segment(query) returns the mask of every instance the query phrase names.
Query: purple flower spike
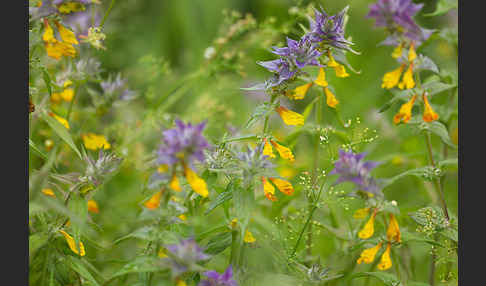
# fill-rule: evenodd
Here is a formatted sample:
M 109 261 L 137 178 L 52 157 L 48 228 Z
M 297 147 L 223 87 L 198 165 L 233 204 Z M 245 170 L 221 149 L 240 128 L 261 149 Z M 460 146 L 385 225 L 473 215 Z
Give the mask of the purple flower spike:
M 100 83 L 104 93 L 111 96 L 118 96 L 116 97 L 122 100 L 129 100 L 134 98 L 136 94 L 135 93 L 135 92 L 131 90 L 126 87 L 127 83 L 126 79 L 122 79 L 121 74 L 117 74 L 117 75 L 114 79 L 110 74 L 109 79 Z
M 158 156 L 157 163 L 160 164 L 175 165 L 182 157 L 185 163 L 190 164 L 195 160 L 202 162 L 205 160 L 203 150 L 210 147 L 209 143 L 202 134 L 202 130 L 206 127 L 206 121 L 196 125 L 189 123 L 186 124 L 179 120 L 175 120 L 176 124 L 175 128 L 170 129 L 163 131 L 163 142 L 158 151 Z
M 200 261 L 209 259 L 211 257 L 204 253 L 202 248 L 198 246 L 193 237 L 185 240 L 181 240 L 178 244 L 164 245 L 170 253 L 169 261 L 173 276 L 176 276 L 189 270 L 191 270 L 193 265 Z
M 308 37 L 302 37 L 298 42 L 287 37 L 287 47 L 279 48 L 274 46 L 272 53 L 276 54 L 282 57 L 296 66 L 301 69 L 308 65 L 319 66 L 320 65 L 317 59 L 321 56 L 321 54 L 312 43 Z
M 423 4 L 415 4 L 410 0 L 378 0 L 376 3 L 369 6 L 369 12 L 367 15 L 368 18 L 375 18 L 375 27 L 385 27 L 392 32 L 392 34 L 398 33 L 415 42 L 418 44 L 428 39 L 432 32 L 432 30 L 423 29 L 415 23 L 412 17 L 423 7 Z M 395 40 L 387 39 L 384 44 L 395 45 L 399 43 Z
M 334 184 L 338 184 L 347 181 L 354 183 L 360 190 L 366 191 L 377 195 L 380 191 L 376 181 L 374 180 L 370 174 L 371 170 L 380 164 L 380 162 L 368 161 L 363 161 L 364 156 L 365 158 L 366 153 L 354 154 L 352 151 L 348 152 L 339 149 L 339 160 L 335 162 L 335 168 L 329 174 L 336 174 L 341 175 Z
M 204 275 L 210 279 L 204 280 L 203 280 L 197 285 L 200 286 L 238 286 L 238 284 L 233 278 L 233 272 L 231 264 L 225 271 L 223 274 L 219 274 L 218 272 L 214 271 L 208 271 L 203 273 L 203 276 Z
M 329 16 L 325 13 L 321 7 L 322 12 L 314 8 L 315 19 L 309 17 L 310 27 L 310 32 L 303 37 L 309 38 L 313 43 L 320 43 L 322 42 L 334 47 L 342 49 L 351 50 L 349 46 L 353 44 L 353 43 L 345 39 L 344 34 L 344 17 L 348 8 L 349 7 L 345 7 L 339 14 L 333 16 Z

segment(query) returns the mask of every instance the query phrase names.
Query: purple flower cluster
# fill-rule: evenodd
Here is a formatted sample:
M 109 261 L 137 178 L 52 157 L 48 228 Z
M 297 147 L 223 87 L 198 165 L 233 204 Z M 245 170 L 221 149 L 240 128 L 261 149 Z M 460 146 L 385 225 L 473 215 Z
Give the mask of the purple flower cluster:
M 309 17 L 310 27 L 310 32 L 304 36 L 310 38 L 311 42 L 316 43 L 323 43 L 341 49 L 351 50 L 349 46 L 353 44 L 353 43 L 345 39 L 344 34 L 344 17 L 347 11 L 348 7 L 346 7 L 339 13 L 333 16 L 329 16 L 325 13 L 321 7 L 322 12 L 314 8 L 315 20 Z
M 91 9 L 95 9 L 92 4 L 90 10 L 87 6 L 86 10 L 75 13 L 68 14 L 64 17 L 63 22 L 69 26 L 75 33 L 79 41 L 79 35 L 88 36 L 88 30 L 92 25 L 92 13 Z M 101 24 L 101 16 L 97 9 L 95 10 L 94 21 L 94 26 L 97 27 Z
M 321 66 L 318 60 L 322 53 L 319 49 L 326 45 L 337 48 L 351 50 L 349 47 L 352 43 L 344 38 L 344 16 L 347 10 L 347 7 L 338 14 L 333 16 L 329 16 L 325 13 L 315 9 L 315 20 L 309 17 L 310 25 L 310 31 L 298 40 L 287 38 L 287 46 L 281 48 L 273 47 L 272 53 L 280 57 L 276 60 L 256 62 L 274 74 L 274 77 L 265 82 L 265 84 L 257 88 L 268 88 L 277 86 L 286 81 L 301 73 L 303 68 L 307 66 Z
M 183 159 L 185 163 L 190 164 L 195 160 L 204 161 L 204 155 L 203 150 L 210 147 L 209 143 L 202 134 L 202 130 L 206 127 L 206 121 L 196 125 L 189 123 L 186 124 L 179 120 L 175 120 L 176 126 L 163 132 L 163 143 L 160 147 L 157 153 L 158 154 L 157 163 L 162 164 L 173 165 Z
M 374 194 L 378 194 L 380 190 L 375 179 L 374 180 L 370 174 L 371 170 L 380 164 L 380 162 L 368 161 L 365 162 L 363 159 L 366 155 L 366 153 L 360 153 L 356 154 L 351 151 L 347 152 L 343 150 L 339 150 L 339 160 L 335 162 L 335 168 L 329 174 L 336 174 L 341 175 L 334 184 L 338 184 L 347 181 L 354 183 L 359 189 Z
M 101 82 L 100 84 L 102 88 L 104 93 L 111 96 L 115 96 L 120 99 L 123 100 L 128 100 L 132 99 L 135 95 L 134 91 L 130 90 L 126 87 L 127 83 L 125 79 L 122 79 L 121 75 L 119 73 L 115 78 L 109 77 L 108 80 Z
M 379 0 L 375 3 L 370 5 L 369 8 L 368 18 L 375 18 L 375 27 L 385 27 L 392 33 L 383 43 L 387 45 L 396 45 L 400 36 L 403 36 L 418 44 L 428 39 L 432 32 L 432 30 L 423 29 L 415 23 L 415 21 L 411 18 L 422 8 L 423 4 L 415 4 L 410 0 Z
M 207 271 L 202 274 L 209 278 L 208 279 L 200 281 L 201 282 L 197 285 L 200 286 L 238 286 L 238 284 L 233 278 L 233 272 L 231 264 L 225 271 L 224 273 L 220 274 L 218 272 L 214 271 Z
M 169 261 L 173 276 L 177 276 L 191 269 L 191 266 L 200 261 L 206 260 L 210 258 L 210 256 L 204 253 L 202 248 L 198 246 L 193 237 L 185 240 L 181 240 L 178 244 L 174 244 L 166 245 L 165 246 L 170 253 L 169 257 Z

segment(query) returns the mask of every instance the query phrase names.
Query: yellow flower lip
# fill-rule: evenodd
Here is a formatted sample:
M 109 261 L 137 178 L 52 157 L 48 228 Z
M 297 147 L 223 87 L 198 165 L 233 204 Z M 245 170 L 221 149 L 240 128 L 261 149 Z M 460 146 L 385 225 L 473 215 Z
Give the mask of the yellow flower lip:
M 329 107 L 334 108 L 339 104 L 339 102 L 336 98 L 334 94 L 328 89 L 330 88 L 325 87 L 324 90 L 326 97 L 326 103 Z
M 387 239 L 391 242 L 396 242 L 400 243 L 401 241 L 401 235 L 398 223 L 394 215 L 392 214 L 390 214 L 390 221 L 388 226 L 386 236 L 387 234 Z
M 81 256 L 84 256 L 85 254 L 85 249 L 83 244 L 80 240 L 79 243 L 79 252 L 75 241 L 73 237 L 63 230 L 59 230 L 60 233 L 64 236 L 69 247 L 73 252 Z
M 392 267 L 392 263 L 390 255 L 391 247 L 391 243 L 388 243 L 385 251 L 381 258 L 380 262 L 377 267 L 378 267 L 379 270 L 386 270 Z
M 413 41 L 410 45 L 410 46 L 408 54 L 408 60 L 409 62 L 413 62 L 417 57 L 417 55 L 414 47 L 414 43 Z
M 99 208 L 97 202 L 93 200 L 89 200 L 88 203 L 88 211 L 94 213 L 99 213 Z
M 244 242 L 249 243 L 254 243 L 256 240 L 250 231 L 247 230 L 244 236 Z
M 360 264 L 364 262 L 365 264 L 369 264 L 373 262 L 377 253 L 380 249 L 382 245 L 382 242 L 379 242 L 376 246 L 363 250 L 359 257 L 357 261 L 358 264 Z
M 383 76 L 382 83 L 381 87 L 386 89 L 390 89 L 394 87 L 399 83 L 400 77 L 405 67 L 405 64 L 402 64 L 400 67 L 394 70 L 387 73 Z
M 275 148 L 278 152 L 280 156 L 281 157 L 290 161 L 290 162 L 294 162 L 295 160 L 294 156 L 289 148 L 279 144 L 276 142 L 272 140 L 270 140 L 270 142 Z
M 328 83 L 325 78 L 325 73 L 324 68 L 321 67 L 319 70 L 319 73 L 315 81 L 313 82 L 316 84 L 323 87 L 327 87 L 328 85 Z
M 402 89 L 410 89 L 416 86 L 413 78 L 413 63 L 410 63 L 410 64 L 407 70 L 404 74 L 402 80 L 398 85 L 399 88 Z
M 394 116 L 393 120 L 394 124 L 398 124 L 401 122 L 406 123 L 411 119 L 412 113 L 412 109 L 417 96 L 415 94 L 409 101 L 401 106 L 399 112 Z
M 436 120 L 440 117 L 439 116 L 432 108 L 429 102 L 425 93 L 424 93 L 422 97 L 423 97 L 424 105 L 425 107 L 423 115 L 423 120 L 426 122 L 431 122 Z
M 87 133 L 81 135 L 84 144 L 87 149 L 93 150 L 104 149 L 106 150 L 111 148 L 111 145 L 107 140 L 104 135 L 100 135 L 93 133 Z
M 286 125 L 299 126 L 304 125 L 304 117 L 300 114 L 292 111 L 282 106 L 276 107 L 276 111 L 280 116 Z
M 265 177 L 262 176 L 261 179 L 262 181 L 264 194 L 267 199 L 271 201 L 277 201 L 277 199 L 275 195 L 275 189 L 272 184 L 267 181 Z
M 311 82 L 297 87 L 292 91 L 289 93 L 287 93 L 287 97 L 291 98 L 289 99 L 297 100 L 304 99 L 305 96 L 309 89 L 313 84 L 313 82 Z
M 267 138 L 264 138 L 264 142 L 263 155 L 266 155 L 270 157 L 271 158 L 275 158 L 276 156 L 273 152 L 272 146 L 269 144 Z
M 44 195 L 53 197 L 55 198 L 56 196 L 52 189 L 48 188 L 44 188 L 46 189 L 42 189 L 42 191 L 41 191 Z
M 374 233 L 374 223 L 375 217 L 377 213 L 377 209 L 375 208 L 370 218 L 358 234 L 358 237 L 362 239 L 367 239 L 371 237 Z
M 161 199 L 162 191 L 162 190 L 153 195 L 149 200 L 144 203 L 144 206 L 149 209 L 152 210 L 153 210 L 159 207 Z
M 293 187 L 290 182 L 287 181 L 282 179 L 276 178 L 269 178 L 270 181 L 277 187 L 279 191 L 287 195 L 292 195 L 294 191 Z
M 187 180 L 192 189 L 197 193 L 203 197 L 207 197 L 209 192 L 208 191 L 207 187 L 206 182 L 202 179 L 190 168 L 186 165 L 184 163 L 184 173 Z

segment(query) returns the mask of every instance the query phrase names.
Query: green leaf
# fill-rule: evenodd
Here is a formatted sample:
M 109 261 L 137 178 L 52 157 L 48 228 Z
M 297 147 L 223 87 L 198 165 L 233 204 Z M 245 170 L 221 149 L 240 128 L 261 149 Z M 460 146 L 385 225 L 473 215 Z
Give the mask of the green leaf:
M 271 104 L 268 102 L 266 102 L 256 107 L 254 111 L 245 125 L 245 128 L 249 128 L 253 126 L 259 119 L 264 117 L 268 115 L 276 106 L 275 104 Z
M 55 119 L 45 113 L 42 113 L 41 117 L 54 131 L 54 132 L 72 148 L 79 157 L 82 160 L 82 156 L 80 152 L 76 146 L 71 136 L 66 128 L 60 123 Z
M 85 266 L 80 259 L 73 256 L 66 256 L 67 264 L 70 268 L 76 272 L 82 277 L 88 281 L 93 285 L 100 285 Z
M 33 141 L 29 138 L 29 147 L 37 153 L 44 159 L 46 160 L 48 159 L 47 155 L 46 155 L 41 151 L 37 148 Z
M 417 63 L 414 67 L 414 71 L 427 70 L 433 71 L 434 73 L 438 74 L 439 72 L 439 70 L 436 64 L 428 57 L 421 54 L 420 54 L 417 59 Z
M 215 255 L 223 251 L 231 245 L 232 241 L 232 235 L 231 231 L 226 231 L 228 232 L 223 232 L 218 234 L 214 236 L 209 240 L 205 250 L 204 252 L 211 255 Z
M 392 184 L 399 179 L 403 177 L 410 176 L 414 176 L 430 181 L 434 178 L 441 174 L 437 174 L 437 169 L 435 169 L 431 166 L 424 166 L 426 167 L 422 167 L 414 169 L 408 170 L 393 177 L 389 178 L 383 180 L 383 188 L 384 188 Z
M 217 198 L 213 201 L 211 203 L 208 208 L 205 212 L 205 215 L 207 215 L 213 210 L 220 205 L 227 201 L 232 199 L 233 195 L 233 191 L 235 187 L 235 184 L 232 180 L 227 186 L 225 191 L 219 194 Z
M 132 273 L 155 272 L 160 271 L 163 267 L 163 265 L 160 258 L 152 256 L 139 256 L 133 260 L 123 266 L 120 270 L 113 274 L 109 280 L 119 276 L 128 274 Z
M 35 252 L 46 243 L 48 238 L 47 234 L 40 232 L 38 233 L 36 233 L 29 236 L 29 257 L 33 257 Z
M 403 243 L 414 242 L 420 242 L 427 243 L 431 245 L 442 247 L 444 247 L 443 245 L 437 242 L 436 241 L 425 236 L 417 235 L 419 234 L 409 232 L 405 230 L 401 230 L 401 238 Z
M 50 96 L 52 95 L 51 80 L 49 74 L 46 69 L 42 69 L 43 77 L 43 79 L 44 81 Z
M 249 140 L 254 140 L 258 138 L 256 135 L 248 135 L 244 136 L 234 137 L 232 138 L 224 139 L 221 143 L 235 142 Z
M 173 232 L 167 231 L 161 231 L 153 226 L 144 226 L 127 235 L 120 238 L 114 241 L 114 244 L 117 244 L 127 239 L 132 238 L 136 238 L 148 241 L 157 241 L 162 240 L 166 243 L 174 243 L 178 242 L 177 236 Z
M 380 280 L 388 286 L 397 286 L 400 284 L 400 280 L 393 274 L 385 272 L 360 272 L 351 276 L 350 279 L 358 278 L 363 277 L 372 277 L 376 278 Z
M 442 141 L 444 143 L 450 147 L 454 149 L 458 149 L 456 145 L 452 143 L 448 130 L 446 128 L 441 122 L 437 121 L 432 121 L 434 122 L 422 122 L 418 124 L 418 128 L 422 131 L 429 131 L 434 134 L 438 136 Z
M 430 284 L 428 283 L 423 282 L 409 281 L 407 284 L 407 286 L 430 286 Z
M 438 81 L 430 81 L 432 82 L 428 82 L 422 85 L 422 88 L 427 91 L 428 96 L 431 96 L 456 87 L 458 85 L 454 84 L 448 84 Z
M 442 15 L 446 13 L 450 10 L 458 7 L 458 1 L 456 0 L 439 0 L 437 4 L 436 9 L 434 12 L 426 14 L 423 15 L 426 16 L 437 16 Z
M 79 250 L 79 242 L 81 241 L 81 237 L 82 229 L 88 217 L 88 213 L 87 200 L 80 196 L 81 195 L 71 193 L 71 198 L 68 204 L 68 209 L 78 218 L 71 221 L 71 227 L 73 230 L 73 237 Z

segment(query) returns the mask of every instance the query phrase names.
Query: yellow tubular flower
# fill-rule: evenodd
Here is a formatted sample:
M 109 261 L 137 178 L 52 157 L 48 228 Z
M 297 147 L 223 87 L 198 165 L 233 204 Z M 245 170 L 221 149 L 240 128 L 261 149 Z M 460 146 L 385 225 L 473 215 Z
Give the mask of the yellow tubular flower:
M 265 137 L 264 142 L 263 155 L 266 155 L 272 158 L 275 158 L 276 156 L 273 152 L 272 146 L 268 143 L 267 139 Z
M 75 45 L 79 44 L 74 33 L 75 32 L 73 32 L 65 27 L 63 25 L 56 21 L 55 23 L 57 27 L 60 34 L 61 38 L 63 42 L 71 44 L 75 44 Z
M 152 210 L 158 208 L 160 204 L 161 200 L 162 191 L 158 191 L 160 192 L 155 193 L 149 200 L 144 203 L 144 206 L 147 208 Z
M 295 160 L 291 150 L 288 148 L 284 146 L 279 144 L 276 142 L 272 140 L 270 140 L 271 144 L 276 148 L 278 152 L 281 157 L 290 161 L 291 162 L 293 162 Z
M 54 32 L 53 30 L 46 19 L 44 19 L 45 30 L 42 36 L 42 40 L 46 43 L 52 43 L 57 42 L 57 41 L 54 36 Z
M 60 47 L 58 42 L 53 42 L 55 43 L 45 43 L 46 52 L 48 56 L 57 60 L 58 60 L 62 57 L 63 53 L 62 48 Z
M 339 65 L 332 56 L 330 52 L 328 52 L 329 62 L 328 60 L 327 66 L 332 67 L 333 67 L 333 68 L 338 66 Z
M 247 230 L 244 236 L 244 242 L 249 243 L 254 243 L 256 240 L 250 231 Z
M 178 278 L 176 282 L 176 286 L 187 286 L 187 285 L 184 280 Z
M 358 219 L 362 219 L 366 217 L 370 211 L 370 208 L 363 208 L 356 210 L 354 214 L 353 213 L 353 218 Z
M 186 215 L 184 214 L 182 214 L 177 217 L 183 221 L 186 221 L 187 219 Z
M 279 106 L 276 110 L 286 125 L 290 125 L 295 126 L 304 125 L 304 117 L 300 114 L 292 111 L 282 106 Z
M 330 88 L 325 87 L 324 90 L 326 97 L 326 103 L 329 107 L 334 108 L 339 104 L 339 102 L 336 98 L 334 94 L 328 89 Z
M 56 44 L 57 48 L 61 53 L 62 55 L 67 56 L 73 57 L 76 55 L 76 51 L 74 47 L 69 43 L 61 42 L 57 42 Z
M 238 221 L 237 218 L 234 218 L 230 223 L 230 227 L 233 229 L 235 229 L 237 226 Z
M 67 102 L 71 102 L 74 96 L 74 90 L 71 88 L 67 88 L 69 89 L 64 89 L 64 91 L 60 93 L 60 97 L 65 101 Z
M 319 69 L 319 73 L 315 81 L 313 82 L 316 84 L 323 87 L 327 87 L 328 85 L 328 83 L 325 78 L 325 72 L 323 68 L 322 67 Z
M 385 270 L 389 269 L 392 265 L 391 257 L 390 256 L 391 247 L 391 243 L 388 243 L 385 251 L 381 258 L 380 262 L 378 265 L 378 269 L 381 270 Z
M 267 181 L 265 177 L 261 176 L 263 187 L 265 197 L 271 201 L 276 201 L 277 199 L 275 195 L 275 188 Z
M 406 64 L 402 64 L 400 67 L 392 71 L 385 74 L 383 78 L 381 88 L 390 89 L 394 87 L 399 83 L 400 77 L 404 69 L 405 65 Z
M 160 258 L 164 258 L 168 257 L 167 252 L 167 250 L 165 248 L 161 247 L 160 248 L 158 252 L 158 257 Z
M 70 128 L 69 124 L 67 120 L 51 112 L 48 114 L 52 117 L 53 117 L 66 128 L 68 129 Z
M 439 117 L 437 113 L 435 113 L 430 104 L 428 100 L 426 95 L 424 93 L 423 98 L 425 109 L 423 115 L 423 120 L 426 122 L 431 122 L 438 119 Z
M 65 238 L 67 242 L 70 249 L 75 253 L 81 256 L 84 256 L 85 254 L 85 249 L 83 244 L 80 240 L 79 243 L 79 252 L 78 250 L 78 246 L 77 248 L 76 243 L 73 237 L 72 237 L 67 233 L 63 230 L 59 230 L 59 231 Z
M 169 184 L 169 187 L 173 190 L 179 192 L 182 190 L 178 179 L 175 173 L 172 176 L 171 180 Z
M 376 214 L 376 211 L 374 211 L 367 223 L 366 223 L 362 229 L 358 234 L 358 237 L 362 239 L 367 239 L 371 237 L 373 235 L 374 231 L 374 222 Z
M 369 264 L 373 262 L 377 253 L 380 249 L 382 245 L 382 241 L 375 246 L 374 247 L 363 250 L 359 257 L 357 261 L 358 264 L 361 264 L 363 262 L 367 264 Z
M 62 98 L 61 93 L 52 93 L 50 99 L 50 101 L 54 103 L 58 103 L 61 102 Z
M 44 194 L 44 195 L 53 197 L 55 198 L 56 196 L 52 189 L 48 188 L 44 189 L 43 188 L 41 192 Z
M 400 243 L 401 241 L 401 235 L 398 223 L 394 215 L 392 214 L 390 214 L 390 221 L 388 226 L 386 236 L 387 234 L 387 239 L 390 241 L 394 241 Z
M 189 184 L 194 191 L 203 197 L 207 197 L 209 192 L 208 193 L 206 182 L 202 179 L 191 169 L 188 166 L 184 165 L 184 170 L 185 176 Z
M 410 62 L 414 61 L 417 57 L 417 55 L 414 48 L 414 43 L 411 43 L 408 54 L 408 61 Z
M 292 91 L 288 96 L 290 98 L 295 100 L 299 100 L 304 98 L 306 94 L 309 89 L 313 84 L 312 82 L 310 83 L 309 83 L 299 86 Z
M 88 200 L 87 204 L 88 206 L 88 211 L 94 213 L 99 213 L 99 208 L 97 202 L 93 200 Z
M 402 53 L 403 43 L 401 43 L 393 50 L 392 57 L 396 59 L 401 57 Z
M 415 83 L 413 77 L 413 65 L 411 62 L 407 70 L 404 74 L 402 80 L 398 85 L 399 88 L 402 89 L 407 88 L 405 89 L 410 89 L 414 87 L 415 85 Z
M 327 64 L 327 66 L 334 68 L 336 75 L 336 76 L 341 78 L 348 77 L 349 75 L 346 71 L 344 66 L 340 64 L 336 61 L 335 60 L 330 53 L 328 53 L 329 61 Z
M 416 99 L 416 95 L 414 95 L 411 99 L 411 100 L 401 106 L 399 112 L 394 116 L 393 121 L 396 124 L 400 123 L 402 121 L 403 123 L 407 123 L 411 118 L 412 114 L 411 113 L 413 106 L 414 103 Z
M 106 139 L 104 135 L 99 135 L 92 133 L 88 133 L 86 134 L 82 134 L 81 136 L 84 144 L 87 149 L 94 150 L 100 149 L 102 148 L 106 150 L 111 148 L 110 144 Z
M 287 195 L 292 195 L 294 191 L 293 187 L 290 182 L 286 181 L 282 179 L 276 178 L 269 178 L 270 181 L 277 186 L 278 190 Z

